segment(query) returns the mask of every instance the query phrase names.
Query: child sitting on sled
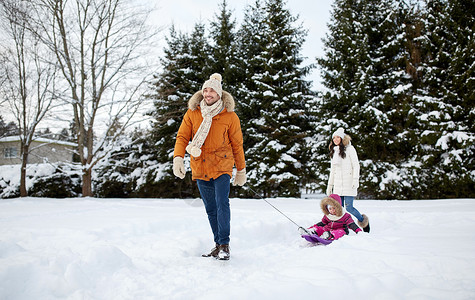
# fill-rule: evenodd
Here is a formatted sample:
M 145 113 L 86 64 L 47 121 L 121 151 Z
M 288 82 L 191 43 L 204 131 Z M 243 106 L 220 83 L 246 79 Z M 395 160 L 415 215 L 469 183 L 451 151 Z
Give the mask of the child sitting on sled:
M 310 227 L 306 230 L 302 228 L 300 230 L 301 234 L 305 234 L 309 233 L 318 235 L 322 238 L 329 240 L 335 240 L 345 235 L 349 234 L 349 228 L 353 230 L 356 233 L 363 231 L 355 223 L 350 214 L 346 212 L 345 208 L 341 204 L 341 199 L 339 195 L 335 194 L 331 194 L 331 195 L 321 200 L 320 206 L 324 214 L 324 216 L 320 222 Z

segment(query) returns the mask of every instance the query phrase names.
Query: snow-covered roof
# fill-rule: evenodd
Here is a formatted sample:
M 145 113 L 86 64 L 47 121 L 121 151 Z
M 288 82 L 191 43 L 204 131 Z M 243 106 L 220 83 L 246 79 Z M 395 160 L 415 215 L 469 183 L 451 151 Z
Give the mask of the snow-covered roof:
M 34 138 L 33 141 L 38 142 L 44 143 L 55 144 L 70 146 L 76 146 L 76 144 L 71 142 L 56 140 L 38 137 L 36 138 Z M 18 136 L 8 136 L 6 137 L 0 138 L 0 142 L 11 142 L 20 141 L 20 137 Z

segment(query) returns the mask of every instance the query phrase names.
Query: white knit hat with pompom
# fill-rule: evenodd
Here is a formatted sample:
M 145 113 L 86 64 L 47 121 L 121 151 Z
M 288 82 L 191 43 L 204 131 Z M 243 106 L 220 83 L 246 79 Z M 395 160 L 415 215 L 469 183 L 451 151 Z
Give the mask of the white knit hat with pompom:
M 211 88 L 216 91 L 218 95 L 222 98 L 222 87 L 221 80 L 222 82 L 222 77 L 219 73 L 215 73 L 210 76 L 210 79 L 205 82 L 202 87 L 202 93 L 205 88 Z
M 339 128 L 333 133 L 332 138 L 335 138 L 333 137 L 338 136 L 342 138 L 342 140 L 345 136 L 345 133 L 343 128 L 341 127 Z

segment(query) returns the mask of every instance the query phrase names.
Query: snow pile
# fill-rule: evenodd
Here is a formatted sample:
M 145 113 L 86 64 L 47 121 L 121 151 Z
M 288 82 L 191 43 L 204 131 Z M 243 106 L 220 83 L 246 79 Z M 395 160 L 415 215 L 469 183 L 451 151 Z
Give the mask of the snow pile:
M 19 195 L 20 177 L 20 171 L 21 165 L 17 164 L 15 165 L 4 165 L 0 166 L 0 198 L 7 197 L 15 197 L 15 195 Z M 45 177 L 53 174 L 55 170 L 56 166 L 52 164 L 29 164 L 27 166 L 26 187 L 28 191 L 39 178 Z
M 356 200 L 356 208 L 370 217 L 372 233 L 349 234 L 328 246 L 311 246 L 298 235 L 297 227 L 262 200 L 232 199 L 231 260 L 224 262 L 199 256 L 214 246 L 204 209 L 199 199 L 65 199 L 26 198 L 0 200 L 0 299 L 316 299 L 341 299 L 346 297 L 356 299 L 475 299 L 475 235 L 471 229 L 475 227 L 475 203 L 474 199 L 399 201 Z M 299 224 L 309 226 L 320 220 L 319 198 L 304 199 L 269 199 L 270 202 Z
M 42 164 L 28 164 L 26 171 L 26 189 L 30 195 L 36 195 L 31 189 L 37 184 L 41 184 L 40 189 L 47 191 L 59 197 L 57 193 L 50 188 L 52 187 L 46 187 L 44 182 L 50 180 L 55 176 L 63 177 L 70 180 L 68 181 L 63 181 L 69 185 L 61 187 L 66 190 L 70 190 L 68 194 L 77 195 L 78 193 L 73 194 L 75 188 L 73 185 L 79 186 L 80 182 L 78 173 L 71 164 L 53 163 L 46 163 Z M 15 197 L 19 196 L 20 182 L 21 173 L 20 171 L 21 165 L 16 164 L 14 165 L 4 165 L 0 166 L 0 199 L 3 198 Z

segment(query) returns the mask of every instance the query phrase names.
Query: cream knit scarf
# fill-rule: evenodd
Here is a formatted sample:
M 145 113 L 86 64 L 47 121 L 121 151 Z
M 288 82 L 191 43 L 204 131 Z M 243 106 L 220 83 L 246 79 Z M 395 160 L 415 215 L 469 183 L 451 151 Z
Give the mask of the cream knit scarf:
M 201 148 L 208 135 L 212 122 L 213 117 L 219 114 L 224 108 L 224 104 L 221 98 L 216 102 L 210 106 L 207 105 L 205 100 L 203 99 L 200 103 L 201 112 L 203 120 L 193 139 L 186 148 L 187 152 L 194 157 L 199 157 L 201 154 Z

